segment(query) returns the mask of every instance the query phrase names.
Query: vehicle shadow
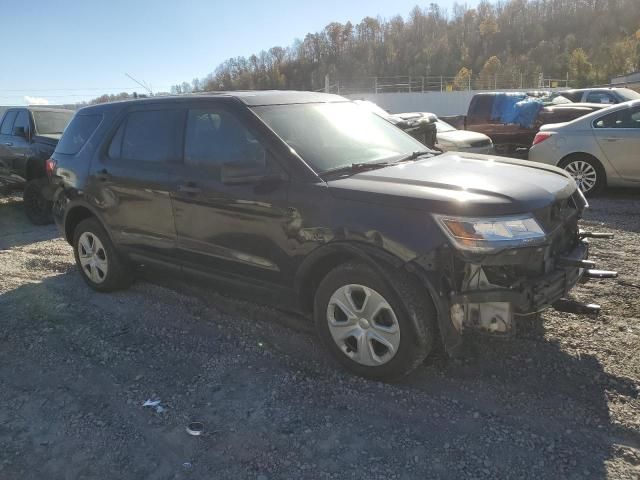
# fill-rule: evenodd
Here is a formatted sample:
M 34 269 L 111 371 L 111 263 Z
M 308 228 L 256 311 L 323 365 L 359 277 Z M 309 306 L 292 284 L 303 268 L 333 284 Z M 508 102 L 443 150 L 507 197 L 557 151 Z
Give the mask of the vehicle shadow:
M 601 224 L 614 225 L 616 229 L 636 233 L 640 233 L 640 188 L 636 189 L 624 188 L 608 188 L 598 196 L 588 199 L 590 206 L 585 212 L 583 223 L 597 225 Z
M 478 443 L 476 455 L 491 455 L 491 448 L 498 448 L 506 463 L 527 465 L 527 477 L 555 478 L 559 476 L 597 478 L 607 478 L 606 463 L 625 455 L 625 449 L 640 450 L 640 431 L 621 425 L 610 406 L 611 402 L 628 402 L 640 398 L 640 388 L 635 381 L 607 372 L 601 362 L 594 354 L 563 348 L 563 339 L 548 338 L 543 326 L 537 326 L 510 340 L 477 338 L 467 342 L 467 354 L 461 360 L 437 359 L 401 383 L 409 391 L 428 391 L 461 405 L 466 414 L 462 420 L 468 435 L 482 437 L 489 431 L 501 431 L 504 441 L 494 446 Z M 503 472 L 508 478 L 510 469 L 507 465 Z
M 22 198 L 17 195 L 8 195 L 4 196 L 0 196 L 0 251 L 33 243 L 52 239 L 58 237 L 59 233 L 54 225 L 39 226 L 31 224 L 26 217 L 23 206 Z
M 216 292 L 200 290 L 202 308 L 181 297 L 170 299 L 167 290 L 141 282 L 128 291 L 105 295 L 91 292 L 75 271 L 27 284 L 0 296 L 0 376 L 9 400 L 28 392 L 28 400 L 0 433 L 0 443 L 15 448 L 14 437 L 27 428 L 27 420 L 38 427 L 38 441 L 60 440 L 57 433 L 69 427 L 69 413 L 95 414 L 94 398 L 102 399 L 100 417 L 105 421 L 100 434 L 118 444 L 121 424 L 140 431 L 149 430 L 146 417 L 126 407 L 113 381 L 123 382 L 143 365 L 154 365 L 145 375 L 165 372 L 150 388 L 175 396 L 174 403 L 182 402 L 185 378 L 202 373 L 210 354 L 205 350 L 192 357 L 191 351 L 224 342 L 229 330 L 212 328 L 205 318 L 211 315 L 204 306 L 212 305 L 242 331 L 253 332 L 254 321 L 264 326 L 254 344 L 267 345 L 274 358 L 248 356 L 251 367 L 227 366 L 230 379 L 242 372 L 245 383 L 255 384 L 252 396 L 229 391 L 230 398 L 243 405 L 274 388 L 255 372 L 262 367 L 280 376 L 300 375 L 317 389 L 323 414 L 332 420 L 331 436 L 353 438 L 352 414 L 345 407 L 333 406 L 327 399 L 340 402 L 346 391 L 354 401 L 362 391 L 366 398 L 377 398 L 381 414 L 367 418 L 372 433 L 364 439 L 372 450 L 381 455 L 391 446 L 382 431 L 393 430 L 396 441 L 416 445 L 409 458 L 419 457 L 415 468 L 432 468 L 432 463 L 443 466 L 438 478 L 606 478 L 608 461 L 621 456 L 620 448 L 640 449 L 640 433 L 617 424 L 609 406 L 612 397 L 639 398 L 635 383 L 607 372 L 594 354 L 574 354 L 542 330 L 534 329 L 509 341 L 482 339 L 469 343 L 470 351 L 464 360 L 431 359 L 403 382 L 384 386 L 327 367 L 328 360 L 313 334 L 303 328 L 285 336 L 273 322 L 288 318 L 292 326 L 301 319 L 283 312 L 231 298 L 222 303 Z M 182 462 L 182 443 L 171 443 L 173 437 L 154 434 L 153 453 L 128 437 L 122 455 L 148 463 L 150 457 L 161 469 Z M 28 468 L 44 468 L 50 460 L 47 448 L 32 451 Z M 162 332 L 177 328 L 184 331 L 170 349 L 159 349 Z M 68 436 L 56 449 L 62 459 L 72 454 L 79 442 Z M 76 462 L 62 467 L 67 475 L 80 477 L 81 466 Z M 64 378 L 74 378 L 63 393 L 54 389 Z M 342 446 L 333 461 L 345 462 L 350 458 Z M 92 370 L 80 378 L 72 372 L 80 365 Z M 45 369 L 41 359 L 52 357 L 61 360 Z M 156 313 L 141 321 L 142 313 L 153 304 Z M 80 438 L 95 451 L 103 447 Z M 65 396 L 61 400 L 51 399 L 51 392 Z M 201 394 L 212 395 L 206 384 Z M 178 328 L 175 313 L 182 312 Z M 26 346 L 38 345 L 33 354 Z M 100 469 L 101 455 L 93 468 Z M 265 420 L 264 427 L 276 428 Z

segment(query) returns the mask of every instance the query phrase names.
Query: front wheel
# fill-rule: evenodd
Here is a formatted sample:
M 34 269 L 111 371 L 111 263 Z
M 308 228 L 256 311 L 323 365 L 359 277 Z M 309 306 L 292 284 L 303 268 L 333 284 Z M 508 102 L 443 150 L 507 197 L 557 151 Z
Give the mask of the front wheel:
M 426 291 L 422 291 L 402 273 L 393 271 L 385 272 L 384 277 L 366 264 L 349 263 L 332 270 L 321 282 L 315 294 L 314 317 L 319 335 L 335 359 L 346 368 L 359 375 L 373 379 L 391 381 L 403 377 L 417 367 L 431 351 L 435 338 L 435 310 Z

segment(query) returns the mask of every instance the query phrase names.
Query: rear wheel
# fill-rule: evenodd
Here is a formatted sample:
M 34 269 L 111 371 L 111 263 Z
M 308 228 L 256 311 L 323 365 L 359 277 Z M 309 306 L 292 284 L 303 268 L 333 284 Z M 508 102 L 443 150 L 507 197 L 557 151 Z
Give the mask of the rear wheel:
M 116 251 L 110 239 L 102 225 L 94 218 L 89 218 L 79 223 L 74 232 L 73 244 L 76 263 L 86 283 L 97 291 L 106 292 L 128 287 L 132 281 L 132 275 L 128 266 Z
M 381 380 L 393 380 L 403 377 L 419 365 L 431 351 L 435 338 L 435 311 L 426 291 L 422 292 L 403 274 L 393 271 L 385 272 L 385 278 L 365 264 L 349 263 L 336 268 L 322 280 L 315 295 L 314 316 L 319 335 L 335 359 L 344 366 L 358 375 Z
M 45 198 L 44 191 L 48 186 L 48 179 L 44 178 L 37 178 L 27 182 L 24 189 L 23 198 L 24 206 L 27 217 L 34 225 L 45 225 L 53 222 L 52 213 L 52 208 L 53 202 Z
M 558 165 L 568 172 L 574 179 L 578 187 L 582 192 L 586 196 L 594 195 L 601 191 L 605 184 L 605 176 L 604 169 L 598 161 L 591 157 L 587 156 L 578 155 L 566 158 Z

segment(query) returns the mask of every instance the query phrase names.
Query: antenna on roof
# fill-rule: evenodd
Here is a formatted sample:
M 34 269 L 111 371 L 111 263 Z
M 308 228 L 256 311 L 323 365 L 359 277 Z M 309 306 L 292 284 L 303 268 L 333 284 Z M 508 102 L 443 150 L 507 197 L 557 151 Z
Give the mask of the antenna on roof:
M 148 92 L 150 96 L 153 96 L 153 92 L 151 86 L 147 84 L 143 81 L 142 83 L 127 73 L 125 73 L 126 76 L 139 85 L 143 88 Z

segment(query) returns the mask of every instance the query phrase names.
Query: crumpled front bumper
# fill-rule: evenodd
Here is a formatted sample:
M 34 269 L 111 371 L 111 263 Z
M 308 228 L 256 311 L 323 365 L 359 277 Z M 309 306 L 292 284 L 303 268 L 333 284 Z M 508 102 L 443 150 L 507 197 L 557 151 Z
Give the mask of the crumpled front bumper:
M 578 282 L 592 278 L 608 278 L 616 276 L 616 272 L 594 271 L 595 264 L 589 260 L 589 244 L 584 237 L 611 238 L 604 235 L 574 230 L 569 236 L 541 247 L 516 249 L 488 257 L 475 259 L 463 258 L 455 250 L 448 248 L 417 259 L 410 270 L 420 278 L 428 288 L 436 306 L 441 334 L 447 351 L 454 356 L 460 347 L 463 334 L 482 333 L 500 336 L 511 336 L 515 331 L 515 317 L 535 314 L 549 308 L 572 313 L 587 314 L 598 313 L 600 306 L 592 304 L 582 304 L 567 298 L 570 291 Z
M 495 287 L 452 294 L 449 299 L 451 304 L 466 304 L 496 302 L 506 302 L 512 305 L 514 313 L 524 315 L 538 312 L 554 303 L 568 294 L 571 289 L 576 285 L 586 269 L 575 266 L 562 267 L 557 265 L 551 272 L 538 277 L 528 278 L 513 288 Z M 588 259 L 589 246 L 587 242 L 581 241 L 565 258 L 577 261 Z

